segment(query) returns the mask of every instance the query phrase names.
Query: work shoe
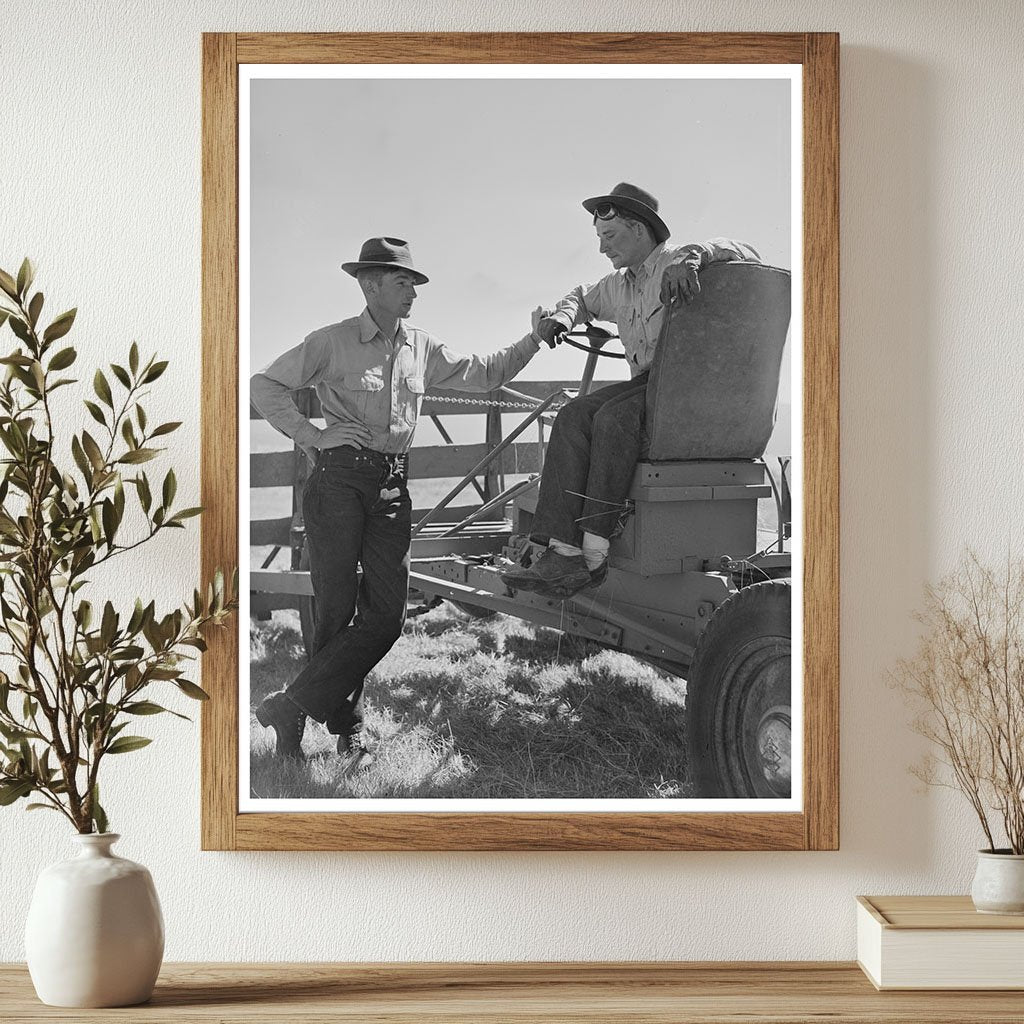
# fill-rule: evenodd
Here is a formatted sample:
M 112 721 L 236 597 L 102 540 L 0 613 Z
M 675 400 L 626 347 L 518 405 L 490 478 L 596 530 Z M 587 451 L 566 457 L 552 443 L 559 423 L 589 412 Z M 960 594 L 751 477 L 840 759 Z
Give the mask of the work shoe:
M 255 712 L 257 721 L 265 727 L 274 729 L 276 736 L 276 755 L 284 757 L 295 757 L 300 759 L 304 757 L 301 744 L 306 722 L 306 714 L 281 691 L 269 696 L 258 705 Z
M 536 592 L 544 596 L 555 597 L 561 599 L 567 599 L 584 590 L 600 586 L 607 579 L 608 563 L 607 557 L 594 570 L 588 570 L 589 580 L 579 583 L 573 581 L 569 583 L 558 583 L 539 587 Z
M 513 590 L 547 593 L 551 588 L 567 588 L 574 592 L 591 584 L 591 574 L 582 555 L 563 555 L 549 547 L 533 563 L 529 568 L 515 566 L 500 573 L 503 582 Z
M 349 761 L 345 768 L 346 773 L 357 769 L 363 769 L 369 767 L 375 759 L 373 751 L 366 745 L 364 736 L 361 730 L 358 729 L 350 733 L 343 733 L 338 736 L 336 748 L 338 755 Z

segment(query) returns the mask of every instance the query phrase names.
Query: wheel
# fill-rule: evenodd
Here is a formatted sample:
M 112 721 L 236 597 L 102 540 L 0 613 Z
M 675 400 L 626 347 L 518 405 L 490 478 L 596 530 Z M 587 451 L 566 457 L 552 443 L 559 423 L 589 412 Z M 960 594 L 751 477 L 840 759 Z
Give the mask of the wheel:
M 756 583 L 737 592 L 717 609 L 697 644 L 687 684 L 687 714 L 690 761 L 698 797 L 785 798 L 791 793 L 791 589 L 788 580 Z

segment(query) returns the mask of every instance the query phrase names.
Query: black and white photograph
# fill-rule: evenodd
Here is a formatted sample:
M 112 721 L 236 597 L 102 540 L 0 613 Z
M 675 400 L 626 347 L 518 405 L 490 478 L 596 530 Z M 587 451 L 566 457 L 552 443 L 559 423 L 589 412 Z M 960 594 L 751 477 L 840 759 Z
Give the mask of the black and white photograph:
M 239 535 L 240 539 L 239 804 L 240 811 L 781 811 L 801 809 L 802 464 L 801 69 L 789 65 L 473 66 L 245 65 L 239 81 Z

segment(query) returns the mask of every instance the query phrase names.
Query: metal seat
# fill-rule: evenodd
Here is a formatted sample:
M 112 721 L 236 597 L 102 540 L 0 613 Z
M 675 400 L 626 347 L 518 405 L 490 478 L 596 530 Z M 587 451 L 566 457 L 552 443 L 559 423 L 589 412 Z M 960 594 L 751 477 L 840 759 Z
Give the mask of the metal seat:
M 700 275 L 701 291 L 690 305 L 680 305 L 666 318 L 656 350 L 647 390 L 647 428 L 649 440 L 644 461 L 755 459 L 763 455 L 774 426 L 782 357 L 790 320 L 790 272 L 778 268 L 746 262 L 730 262 L 709 265 Z

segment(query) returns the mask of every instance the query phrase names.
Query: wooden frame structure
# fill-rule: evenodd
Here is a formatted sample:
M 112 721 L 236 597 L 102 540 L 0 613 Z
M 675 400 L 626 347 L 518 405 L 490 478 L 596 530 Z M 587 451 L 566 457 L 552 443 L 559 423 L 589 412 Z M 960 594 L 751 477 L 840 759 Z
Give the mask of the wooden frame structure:
M 804 716 L 803 811 L 777 813 L 240 813 L 238 797 L 238 637 L 231 630 L 214 638 L 204 659 L 203 683 L 212 696 L 202 718 L 202 848 L 232 850 L 828 850 L 838 848 L 839 494 L 838 391 L 838 35 L 829 33 L 735 34 L 206 34 L 203 39 L 203 318 L 202 503 L 208 510 L 203 519 L 202 573 L 208 579 L 216 566 L 238 564 L 238 115 L 238 66 L 250 63 L 525 63 L 796 63 L 803 67 L 804 499 Z

